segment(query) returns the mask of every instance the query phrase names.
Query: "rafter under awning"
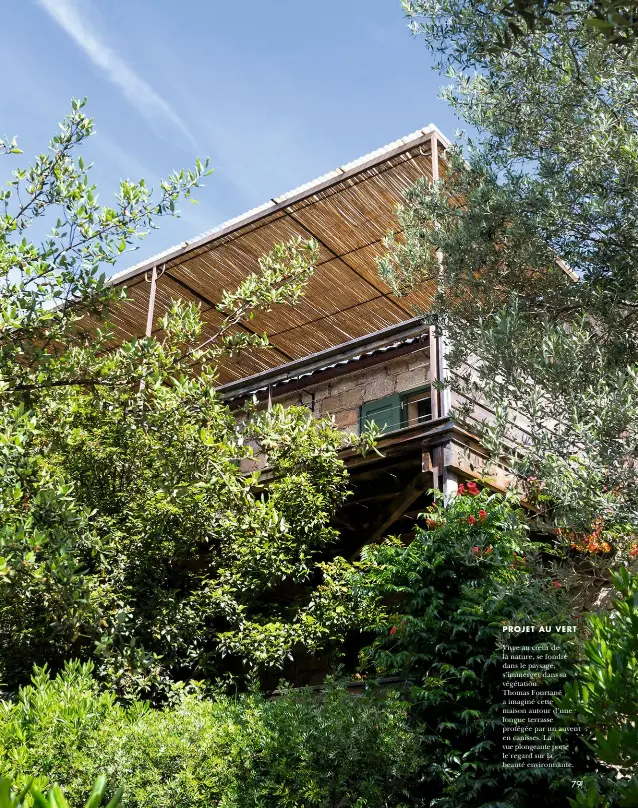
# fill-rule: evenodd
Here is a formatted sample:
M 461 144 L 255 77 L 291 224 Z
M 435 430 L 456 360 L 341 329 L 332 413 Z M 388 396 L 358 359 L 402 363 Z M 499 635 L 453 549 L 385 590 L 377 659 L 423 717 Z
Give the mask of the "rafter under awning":
M 222 318 L 216 309 L 224 289 L 233 290 L 248 274 L 257 270 L 259 257 L 270 251 L 276 243 L 300 236 L 320 243 L 320 257 L 301 303 L 295 306 L 279 306 L 240 325 L 240 329 L 268 334 L 272 349 L 243 352 L 238 358 L 225 360 L 219 368 L 221 384 L 242 379 L 331 348 L 410 319 L 430 307 L 435 288 L 423 287 L 406 298 L 395 298 L 376 272 L 376 259 L 383 254 L 382 238 L 397 225 L 395 211 L 408 189 L 421 177 L 432 178 L 432 145 L 436 148 L 435 160 L 440 160 L 448 141 L 433 125 L 271 202 L 199 238 L 111 278 L 113 285 L 126 287 L 128 298 L 111 309 L 110 320 L 115 333 L 113 345 L 145 334 L 151 285 L 145 281 L 153 267 L 163 266 L 163 272 L 157 281 L 152 332 L 158 334 L 158 323 L 174 299 L 183 298 L 200 304 L 204 323 L 203 341 L 212 334 Z

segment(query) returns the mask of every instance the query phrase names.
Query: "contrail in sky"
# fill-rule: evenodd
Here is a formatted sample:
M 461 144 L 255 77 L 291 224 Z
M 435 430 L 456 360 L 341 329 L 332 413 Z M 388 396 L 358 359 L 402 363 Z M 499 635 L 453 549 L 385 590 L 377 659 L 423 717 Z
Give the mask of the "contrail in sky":
M 117 86 L 129 103 L 146 117 L 149 122 L 157 124 L 161 120 L 170 123 L 182 133 L 196 150 L 197 145 L 192 134 L 171 105 L 117 53 L 102 41 L 82 15 L 77 0 L 36 0 L 49 15 L 74 41 L 113 84 Z

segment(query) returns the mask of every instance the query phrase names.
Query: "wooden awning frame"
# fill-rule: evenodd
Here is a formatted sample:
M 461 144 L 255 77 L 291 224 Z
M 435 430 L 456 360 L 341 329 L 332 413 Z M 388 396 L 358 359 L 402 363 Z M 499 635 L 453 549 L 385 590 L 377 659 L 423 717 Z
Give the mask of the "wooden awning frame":
M 278 243 L 296 235 L 317 240 L 320 246 L 320 258 L 302 301 L 297 307 L 281 306 L 238 325 L 239 331 L 269 334 L 272 349 L 245 352 L 237 359 L 225 360 L 219 367 L 221 385 L 251 377 L 331 349 L 414 318 L 415 314 L 428 310 L 435 290 L 424 287 L 406 298 L 396 299 L 376 271 L 376 259 L 383 252 L 381 238 L 397 226 L 395 211 L 407 190 L 420 176 L 439 177 L 439 164 L 449 141 L 432 125 L 282 196 L 199 237 L 156 256 L 111 278 L 111 285 L 127 288 L 127 300 L 117 304 L 109 315 L 114 334 L 113 345 L 147 334 L 161 335 L 158 324 L 173 299 L 182 298 L 200 304 L 204 323 L 203 341 L 214 332 L 221 318 L 217 309 L 223 289 L 234 289 L 243 278 L 258 267 L 258 258 Z

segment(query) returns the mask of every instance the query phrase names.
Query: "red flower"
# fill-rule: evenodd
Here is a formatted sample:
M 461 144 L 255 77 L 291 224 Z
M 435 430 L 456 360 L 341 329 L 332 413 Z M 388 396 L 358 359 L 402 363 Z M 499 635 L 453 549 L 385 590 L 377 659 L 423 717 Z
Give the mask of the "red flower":
M 469 482 L 467 485 L 468 492 L 472 495 L 477 495 L 479 492 L 477 485 L 473 482 Z
M 637 555 L 638 557 L 638 547 L 633 547 L 630 551 L 629 553 L 630 557 L 635 558 Z
M 574 618 L 574 620 L 576 620 L 580 619 L 580 615 L 575 615 Z
M 554 588 L 557 589 L 562 587 L 562 584 L 558 581 L 554 580 L 553 583 Z
M 477 520 L 475 519 L 477 518 L 472 515 L 468 516 L 468 523 L 471 525 L 475 524 Z
M 397 630 L 397 628 L 396 626 L 392 626 L 392 627 L 390 630 L 390 635 L 392 635 L 396 634 Z
M 493 552 L 493 548 L 490 546 L 485 550 L 485 554 L 489 554 L 489 553 Z
M 473 555 L 477 555 L 479 553 L 479 549 L 481 549 L 477 546 L 474 546 L 472 549 L 472 553 Z
M 460 484 L 457 489 L 457 495 L 461 496 L 465 494 L 465 486 L 462 484 Z
M 484 509 L 480 509 L 482 510 L 479 510 L 479 516 L 482 520 L 486 518 L 487 518 L 487 513 Z

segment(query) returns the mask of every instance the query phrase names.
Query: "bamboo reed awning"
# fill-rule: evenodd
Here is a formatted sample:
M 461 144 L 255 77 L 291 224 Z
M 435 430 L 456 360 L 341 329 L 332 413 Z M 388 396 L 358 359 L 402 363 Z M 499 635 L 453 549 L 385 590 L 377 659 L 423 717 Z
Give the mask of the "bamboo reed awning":
M 238 358 L 226 360 L 219 369 L 221 384 L 253 375 L 305 357 L 413 318 L 416 313 L 429 310 L 434 289 L 425 287 L 404 298 L 395 298 L 376 272 L 376 259 L 383 254 L 382 238 L 397 226 L 395 210 L 408 188 L 421 177 L 437 176 L 440 155 L 449 141 L 432 125 L 301 187 L 202 236 L 112 277 L 111 284 L 126 287 L 128 299 L 117 304 L 110 313 L 115 345 L 146 333 L 151 286 L 147 279 L 153 268 L 159 269 L 153 311 L 153 333 L 158 333 L 158 323 L 173 300 L 181 298 L 200 304 L 204 326 L 203 341 L 213 333 L 222 318 L 216 308 L 224 289 L 234 289 L 245 276 L 258 269 L 257 259 L 279 242 L 298 236 L 315 239 L 320 244 L 320 257 L 302 300 L 296 307 L 279 306 L 240 325 L 240 329 L 268 334 L 272 349 L 243 352 Z

